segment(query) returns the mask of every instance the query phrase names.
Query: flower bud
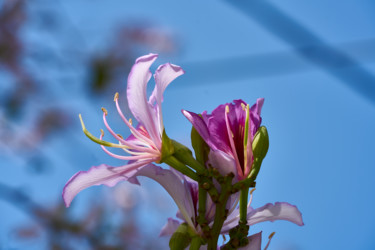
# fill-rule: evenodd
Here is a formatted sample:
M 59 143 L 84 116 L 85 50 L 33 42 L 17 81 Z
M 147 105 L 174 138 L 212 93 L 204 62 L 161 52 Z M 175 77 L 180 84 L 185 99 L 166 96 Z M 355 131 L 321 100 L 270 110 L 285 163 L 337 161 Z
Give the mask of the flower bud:
M 268 133 L 266 127 L 262 126 L 261 126 L 258 130 L 254 137 L 252 146 L 254 159 L 250 173 L 249 178 L 255 180 L 260 170 L 262 162 L 266 155 L 269 147 L 269 140 Z
M 262 161 L 265 157 L 267 153 L 269 146 L 269 140 L 268 133 L 266 127 L 262 126 L 258 129 L 258 130 L 254 137 L 252 145 L 253 152 L 254 158 Z
M 191 237 L 189 233 L 189 226 L 185 223 L 184 223 L 180 225 L 171 237 L 171 238 L 169 242 L 169 246 L 171 250 L 178 250 L 187 248 L 190 244 L 191 240 Z

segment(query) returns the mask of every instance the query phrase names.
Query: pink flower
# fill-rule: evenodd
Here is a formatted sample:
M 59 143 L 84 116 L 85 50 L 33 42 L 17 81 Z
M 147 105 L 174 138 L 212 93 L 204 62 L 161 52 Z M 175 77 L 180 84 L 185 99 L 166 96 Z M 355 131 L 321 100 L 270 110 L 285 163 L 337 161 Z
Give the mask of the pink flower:
M 207 111 L 204 111 L 201 116 L 195 113 L 184 110 L 182 112 L 201 136 L 211 149 L 209 156 L 209 163 L 216 168 L 224 175 L 232 171 L 239 181 L 248 177 L 250 173 L 254 159 L 252 148 L 252 144 L 254 137 L 260 126 L 262 120 L 260 115 L 264 100 L 265 99 L 261 98 L 250 108 L 248 104 L 241 100 L 234 100 L 233 102 L 218 106 L 211 114 L 207 114 Z
M 180 67 L 169 63 L 159 66 L 154 75 L 155 85 L 153 92 L 148 100 L 146 92 L 147 88 L 147 84 L 152 75 L 149 69 L 152 64 L 157 58 L 157 54 L 150 54 L 138 58 L 132 68 L 128 78 L 127 91 L 127 97 L 130 110 L 138 122 L 138 126 L 134 127 L 131 120 L 126 119 L 119 106 L 117 92 L 115 96 L 116 107 L 121 118 L 131 131 L 132 135 L 124 139 L 110 128 L 106 119 L 107 111 L 103 108 L 103 118 L 105 126 L 118 143 L 111 143 L 102 140 L 104 134 L 102 133 L 99 139 L 91 135 L 86 129 L 81 119 L 83 130 L 88 137 L 101 145 L 102 149 L 109 155 L 118 159 L 129 161 L 128 164 L 118 167 L 112 167 L 104 164 L 93 167 L 87 171 L 81 171 L 75 174 L 66 184 L 63 191 L 63 198 L 66 206 L 69 207 L 72 200 L 79 192 L 88 187 L 96 185 L 101 185 L 114 186 L 120 181 L 127 180 L 132 181 L 130 178 L 136 171 L 148 165 L 152 162 L 160 162 L 162 157 L 162 137 L 164 130 L 161 105 L 163 100 L 163 94 L 167 86 L 176 78 L 185 73 Z M 109 151 L 105 146 L 120 148 L 129 155 L 118 155 Z

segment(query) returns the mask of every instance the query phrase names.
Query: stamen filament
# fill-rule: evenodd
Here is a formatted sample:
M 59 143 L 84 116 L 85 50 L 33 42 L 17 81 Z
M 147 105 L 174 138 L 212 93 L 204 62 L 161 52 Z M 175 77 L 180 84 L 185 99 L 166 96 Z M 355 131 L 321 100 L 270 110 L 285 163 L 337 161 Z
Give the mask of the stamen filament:
M 90 139 L 98 144 L 109 147 L 122 148 L 130 148 L 126 145 L 121 145 L 108 142 L 100 139 L 94 136 L 87 130 L 83 121 L 82 118 L 81 114 L 79 114 L 79 118 L 81 122 L 82 129 L 85 135 Z
M 132 134 L 138 139 L 145 142 L 146 143 L 153 146 L 153 147 L 157 148 L 154 142 L 150 139 L 141 134 L 132 126 L 132 122 L 130 118 L 129 122 L 124 115 L 120 107 L 119 108 L 118 97 L 118 93 L 116 93 L 114 98 L 114 102 L 115 100 L 117 110 L 120 116 L 124 122 L 129 128 Z
M 234 158 L 236 163 L 237 171 L 239 175 L 240 178 L 238 179 L 242 179 L 244 178 L 244 174 L 241 168 L 234 143 L 233 136 L 233 134 L 230 128 L 230 126 L 228 116 L 229 110 L 229 106 L 227 105 L 225 109 L 225 119 L 227 130 L 229 140 L 232 150 Z
M 137 151 L 135 152 L 128 149 L 123 148 L 123 150 L 129 154 L 134 155 L 144 155 L 144 152 L 137 152 Z M 158 152 L 156 151 L 152 152 L 149 152 L 149 154 L 154 154 L 152 155 L 158 156 Z
M 123 160 L 133 160 L 146 159 L 152 157 L 153 155 L 144 153 L 146 154 L 135 156 L 123 156 L 115 154 L 106 149 L 102 144 L 101 147 L 105 153 L 106 152 L 109 155 L 115 158 Z M 104 135 L 103 130 L 100 136 L 100 139 L 102 139 L 103 135 Z
M 245 135 L 246 141 L 245 150 L 246 160 L 244 166 L 245 164 L 245 177 L 249 176 L 250 172 L 251 172 L 253 155 L 252 146 L 253 139 L 252 138 L 252 131 L 250 115 L 250 108 L 248 103 L 247 107 L 246 112 L 247 123 L 246 121 L 248 127 L 246 130 L 246 137 Z
M 103 111 L 103 121 L 107 129 L 116 139 L 122 143 L 122 144 L 119 145 L 124 145 L 128 147 L 128 148 L 132 148 L 140 151 L 153 152 L 155 151 L 150 149 L 148 144 L 145 144 L 146 147 L 138 146 L 135 144 L 131 142 L 127 141 L 120 137 L 112 130 L 108 124 L 107 119 L 106 121 L 106 117 L 107 111 L 106 113 L 104 109 Z
M 273 232 L 269 235 L 268 239 L 269 239 L 267 244 L 264 249 L 265 250 L 267 250 L 270 244 L 271 240 L 275 234 L 275 232 Z
M 251 204 L 253 197 L 253 193 L 256 189 L 257 188 L 253 188 L 250 192 L 250 197 L 247 207 L 249 208 Z

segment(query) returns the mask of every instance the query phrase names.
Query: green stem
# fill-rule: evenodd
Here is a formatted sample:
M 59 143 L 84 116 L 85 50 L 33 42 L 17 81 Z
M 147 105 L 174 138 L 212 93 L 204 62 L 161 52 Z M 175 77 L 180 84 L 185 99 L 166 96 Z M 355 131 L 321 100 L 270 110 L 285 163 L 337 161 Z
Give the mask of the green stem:
M 240 191 L 240 201 L 239 205 L 240 221 L 242 223 L 247 224 L 247 206 L 248 198 L 249 188 L 246 188 Z
M 189 250 L 199 250 L 199 249 L 202 244 L 202 239 L 198 236 L 194 236 L 196 237 L 193 237 L 191 242 Z
M 170 156 L 165 159 L 164 160 L 165 163 L 177 170 L 183 174 L 187 176 L 196 181 L 198 181 L 199 178 L 197 174 L 188 167 L 173 156 Z
M 233 177 L 233 176 L 228 175 L 230 176 L 225 176 L 223 181 L 221 184 L 221 192 L 217 204 L 216 202 L 216 207 L 214 221 L 213 225 L 211 229 L 211 236 L 208 240 L 208 250 L 216 250 L 217 248 L 217 244 L 220 233 L 221 230 L 225 220 L 227 217 L 228 210 L 226 209 L 226 205 L 229 197 L 231 193 L 231 184 Z
M 251 179 L 255 180 L 260 170 L 261 164 L 262 164 L 262 160 L 258 158 L 254 158 L 254 160 L 253 164 L 252 169 L 249 175 L 249 179 Z
M 201 226 L 206 223 L 205 215 L 206 213 L 206 204 L 207 194 L 206 189 L 205 191 L 201 185 L 199 185 L 198 194 L 198 218 L 197 220 L 198 222 Z

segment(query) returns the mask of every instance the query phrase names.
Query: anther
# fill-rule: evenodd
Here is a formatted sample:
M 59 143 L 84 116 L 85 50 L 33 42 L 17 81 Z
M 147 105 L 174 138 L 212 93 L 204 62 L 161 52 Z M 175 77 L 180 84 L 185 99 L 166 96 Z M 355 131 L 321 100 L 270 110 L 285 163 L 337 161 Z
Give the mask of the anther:
M 268 238 L 270 241 L 275 234 L 275 232 L 272 232 L 269 236 Z
M 124 137 L 119 134 L 116 135 L 121 138 L 122 140 L 123 138 Z
M 114 101 L 117 101 L 119 96 L 119 93 L 117 91 L 114 96 Z
M 133 125 L 132 119 L 130 117 L 129 120 L 130 125 Z
M 245 111 L 245 109 L 246 107 L 244 103 L 241 103 L 241 106 L 244 111 Z
M 254 194 L 253 193 L 256 189 L 257 188 L 253 188 L 250 192 L 250 195 Z
M 100 131 L 101 131 L 101 136 L 103 137 L 104 136 L 104 132 L 102 128 Z
M 264 249 L 265 250 L 267 250 L 270 244 L 271 240 L 275 233 L 276 232 L 272 232 L 269 236 L 268 239 L 269 239 L 267 244 Z
M 101 109 L 105 114 L 106 116 L 108 114 L 107 110 L 103 107 Z
M 226 113 L 229 113 L 229 107 L 228 104 L 225 108 Z

